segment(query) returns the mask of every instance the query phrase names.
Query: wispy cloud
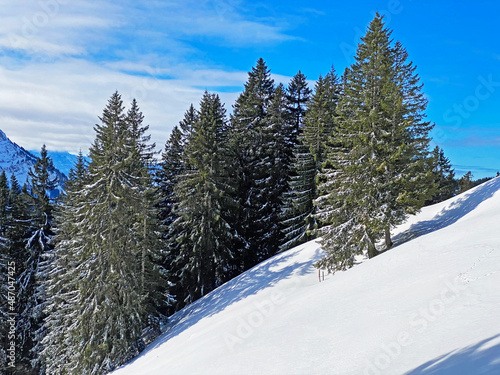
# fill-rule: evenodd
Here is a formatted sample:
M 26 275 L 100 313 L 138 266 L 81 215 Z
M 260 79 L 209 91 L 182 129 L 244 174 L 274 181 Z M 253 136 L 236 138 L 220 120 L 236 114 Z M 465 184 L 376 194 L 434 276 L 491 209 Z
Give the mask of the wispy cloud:
M 221 89 L 221 97 L 229 108 L 238 94 L 234 91 L 221 88 L 242 86 L 247 77 L 246 72 L 229 70 L 206 61 L 202 49 L 204 45 L 221 45 L 232 47 L 280 43 L 295 38 L 287 33 L 289 26 L 284 20 L 250 11 L 249 6 L 240 1 L 150 1 L 146 2 L 98 0 L 92 2 L 81 0 L 1 1 L 2 11 L 0 26 L 0 128 L 16 142 L 28 149 L 37 149 L 45 142 L 50 150 L 86 151 L 93 140 L 93 128 L 109 96 L 117 89 L 127 103 L 134 97 L 138 100 L 149 124 L 154 141 L 161 147 L 165 141 L 171 128 L 178 123 L 190 103 L 198 104 L 204 89 Z M 288 77 L 278 77 L 283 81 L 288 81 Z
M 90 145 L 94 136 L 93 128 L 109 96 L 117 89 L 121 94 L 126 104 L 133 98 L 137 98 L 151 128 L 153 139 L 162 147 L 170 130 L 182 117 L 184 111 L 190 103 L 197 103 L 202 95 L 202 90 L 190 87 L 177 80 L 167 80 L 144 76 L 129 75 L 106 68 L 93 63 L 79 60 L 72 60 L 58 63 L 29 66 L 14 71 L 0 68 L 0 76 L 3 83 L 0 87 L 0 128 L 22 146 L 31 149 L 38 149 L 44 141 L 49 149 L 73 151 L 86 150 Z
M 106 17 L 111 14 L 116 13 L 116 7 L 103 1 L 91 2 L 76 0 L 71 2 L 64 0 L 34 1 L 19 1 L 4 1 L 2 5 L 2 21 L 0 25 L 0 48 L 5 52 L 22 52 L 28 54 L 55 56 L 66 55 L 80 55 L 85 54 L 90 43 L 95 37 L 95 32 L 100 32 L 120 24 L 117 17 Z
M 197 36 L 204 39 L 212 38 L 214 42 L 220 41 L 232 45 L 273 43 L 296 39 L 287 33 L 287 25 L 282 20 L 267 16 L 261 17 L 247 13 L 248 4 L 237 1 L 209 1 L 205 0 L 199 1 L 188 0 L 183 2 L 173 1 L 165 1 L 148 3 L 147 10 L 148 14 L 156 14 L 155 21 L 158 25 L 163 24 L 166 35 L 175 37 L 186 36 Z

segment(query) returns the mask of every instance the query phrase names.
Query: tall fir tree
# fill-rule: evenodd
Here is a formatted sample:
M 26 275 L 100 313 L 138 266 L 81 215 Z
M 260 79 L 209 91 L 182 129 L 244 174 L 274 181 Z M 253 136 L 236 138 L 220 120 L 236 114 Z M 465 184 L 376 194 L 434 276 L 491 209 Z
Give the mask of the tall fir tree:
M 234 224 L 238 206 L 235 197 L 235 182 L 231 175 L 231 164 L 227 147 L 229 129 L 224 108 L 217 95 L 205 92 L 200 104 L 200 109 L 196 120 L 191 125 L 190 136 L 184 152 L 183 164 L 190 166 L 174 177 L 178 180 L 174 187 L 175 201 L 173 212 L 176 218 L 169 231 L 169 250 L 174 252 L 175 256 L 171 256 L 171 267 L 175 272 L 177 287 L 177 299 L 189 303 L 203 296 L 231 278 L 237 268 L 233 246 L 238 238 Z
M 316 165 L 313 157 L 308 148 L 304 143 L 303 137 L 299 135 L 297 144 L 294 148 L 294 154 L 291 163 L 291 170 L 288 177 L 289 189 L 283 194 L 282 198 L 283 204 L 281 213 L 282 217 L 282 226 L 283 238 L 280 246 L 280 250 L 285 250 L 298 245 L 308 240 L 308 230 L 312 223 L 310 219 L 314 207 L 313 200 L 315 197 L 315 187 Z
M 297 137 L 301 128 L 302 128 L 307 107 L 307 104 L 310 99 L 312 91 L 308 86 L 307 81 L 307 77 L 300 71 L 293 77 L 288 85 L 286 95 L 288 107 L 291 114 L 295 138 Z M 293 140 L 292 143 L 295 145 L 297 141 Z
M 2 231 L 0 235 L 0 253 L 1 275 L 4 279 L 2 285 L 2 295 L 0 299 L 0 305 L 2 309 L 2 324 L 0 328 L 3 341 L 0 350 L 0 372 L 6 374 L 29 373 L 33 371 L 28 359 L 24 356 L 27 351 L 27 344 L 22 341 L 25 327 L 20 320 L 21 314 L 24 310 L 28 294 L 20 283 L 26 261 L 29 254 L 26 250 L 26 243 L 33 233 L 32 221 L 30 215 L 30 205 L 32 208 L 32 197 L 28 194 L 26 185 L 22 191 L 15 176 L 11 176 L 9 190 L 6 177 L 3 172 L 0 176 L 0 210 L 2 214 Z M 14 349 L 4 353 L 11 348 L 11 342 L 15 343 Z
M 7 176 L 4 170 L 0 175 L 0 238 L 6 238 L 7 228 L 8 228 L 9 216 L 8 212 L 9 210 L 9 186 Z
M 85 202 L 84 186 L 89 183 L 87 163 L 82 153 L 80 152 L 76 163 L 69 173 L 65 186 L 66 193 L 55 213 L 56 227 L 55 245 L 53 250 L 47 254 L 50 261 L 50 276 L 47 281 L 47 301 L 45 305 L 46 321 L 46 334 L 42 341 L 43 350 L 41 354 L 46 364 L 46 373 L 51 374 L 72 374 L 76 372 L 76 367 L 81 353 L 73 348 L 79 348 L 77 325 L 80 310 L 78 303 L 80 295 L 78 287 L 79 274 L 82 270 L 78 266 L 77 251 L 83 249 L 83 239 L 79 234 L 78 222 L 82 217 L 79 211 L 81 204 Z
M 166 144 L 162 154 L 162 158 L 159 169 L 156 176 L 159 189 L 158 213 L 160 222 L 163 224 L 164 232 L 162 237 L 165 243 L 166 250 L 164 254 L 164 266 L 166 270 L 166 279 L 169 284 L 171 299 L 167 305 L 167 312 L 168 316 L 186 305 L 184 300 L 188 294 L 180 282 L 180 274 L 175 267 L 179 253 L 179 243 L 177 242 L 178 230 L 182 230 L 181 226 L 174 227 L 172 224 L 176 221 L 177 217 L 174 211 L 174 206 L 178 201 L 174 191 L 174 188 L 178 181 L 179 176 L 187 170 L 185 154 L 185 150 L 188 140 L 189 134 L 184 133 L 182 129 L 191 132 L 192 126 L 197 120 L 197 113 L 192 105 L 178 127 L 174 127 Z
M 10 345 L 9 333 L 10 329 L 10 323 L 9 306 L 9 297 L 15 297 L 15 291 L 14 272 L 11 265 L 11 259 L 8 253 L 6 230 L 8 223 L 8 206 L 9 188 L 5 171 L 0 174 L 0 320 L 0 335 L 1 339 L 0 350 L 0 373 L 7 374 L 8 368 L 8 362 L 7 355 Z
M 309 101 L 307 110 L 304 117 L 303 138 L 303 143 L 307 145 L 315 160 L 317 172 L 321 171 L 323 163 L 327 160 L 327 153 L 335 128 L 336 109 L 342 92 L 342 86 L 339 78 L 336 73 L 334 68 L 332 67 L 329 73 L 322 77 L 321 75 L 316 83 L 314 92 Z
M 291 155 L 287 160 L 286 173 L 287 185 L 285 190 L 282 194 L 281 223 L 283 236 L 280 246 L 282 251 L 306 241 L 307 235 L 308 219 L 312 211 L 314 194 L 315 164 L 309 149 L 304 143 L 303 127 L 307 105 L 310 101 L 311 91 L 307 84 L 306 76 L 299 71 L 292 79 L 287 89 L 288 108 L 290 113 L 292 132 L 293 137 L 286 148 Z
M 244 91 L 237 99 L 231 119 L 232 128 L 231 141 L 231 147 L 235 155 L 235 173 L 238 183 L 238 197 L 241 208 L 238 223 L 238 231 L 243 239 L 243 247 L 241 251 L 241 269 L 245 270 L 276 253 L 281 239 L 280 216 L 280 198 L 282 191 L 275 186 L 276 180 L 275 176 L 281 174 L 277 170 L 281 165 L 276 158 L 275 141 L 272 131 L 274 127 L 270 121 L 270 110 L 275 93 L 275 87 L 268 68 L 263 59 L 259 59 L 248 76 Z
M 399 42 L 393 45 L 390 36 L 391 32 L 385 27 L 382 16 L 377 14 L 369 26 L 366 34 L 359 45 L 354 64 L 345 71 L 343 93 L 337 108 L 338 117 L 334 136 L 337 143 L 331 148 L 328 162 L 335 168 L 326 177 L 320 187 L 322 194 L 316 201 L 318 208 L 317 219 L 327 224 L 319 230 L 327 256 L 317 264 L 331 270 L 344 269 L 352 265 L 356 254 L 366 253 L 370 258 L 378 254 L 376 244 L 379 239 L 385 238 L 386 249 L 391 247 L 390 229 L 404 220 L 409 213 L 416 212 L 433 191 L 432 177 L 428 154 L 429 132 L 432 126 L 425 118 L 426 100 L 422 94 L 419 79 L 411 62 L 407 61 L 407 53 Z
M 148 315 L 157 313 L 158 293 L 162 294 L 162 273 L 157 263 L 159 248 L 157 238 L 159 230 L 156 226 L 156 214 L 149 171 L 152 145 L 147 144 L 146 128 L 142 124 L 142 116 L 135 101 L 126 115 L 121 97 L 116 91 L 111 97 L 100 119 L 101 123 L 95 126 L 96 138 L 90 149 L 90 163 L 88 169 L 88 180 L 79 191 L 71 193 L 79 196 L 62 208 L 61 217 L 68 218 L 68 223 L 60 228 L 56 251 L 64 256 L 60 262 L 74 266 L 60 267 L 62 273 L 53 272 L 54 279 L 49 280 L 49 285 L 62 285 L 59 279 L 64 280 L 68 288 L 56 287 L 51 292 L 51 298 L 63 298 L 66 302 L 61 304 L 60 315 L 67 309 L 78 311 L 71 325 L 71 340 L 56 343 L 50 350 L 56 353 L 65 350 L 71 352 L 64 367 L 65 371 L 82 374 L 103 374 L 112 370 L 138 353 L 137 341 L 148 322 Z
M 165 145 L 159 169 L 156 175 L 157 183 L 159 187 L 160 198 L 158 203 L 159 219 L 167 230 L 171 223 L 174 221 L 175 217 L 172 212 L 173 205 L 175 201 L 174 187 L 177 182 L 177 177 L 188 168 L 184 154 L 187 143 L 188 144 L 193 125 L 198 121 L 198 112 L 191 103 L 180 123 L 172 129 L 170 136 Z
M 42 349 L 42 341 L 45 334 L 45 328 L 43 323 L 45 316 L 43 311 L 46 297 L 45 284 L 48 268 L 48 261 L 45 256 L 52 250 L 53 224 L 53 216 L 54 202 L 49 196 L 56 188 L 59 181 L 57 177 L 52 177 L 51 173 L 55 169 L 52 160 L 48 155 L 45 145 L 43 145 L 37 162 L 29 172 L 29 189 L 31 201 L 29 207 L 30 227 L 28 231 L 30 235 L 26 242 L 25 249 L 20 261 L 21 272 L 18 279 L 19 290 L 18 295 L 18 302 L 19 314 L 17 322 L 18 346 L 19 360 L 16 364 L 24 371 L 39 374 L 45 373 L 45 366 L 39 355 Z

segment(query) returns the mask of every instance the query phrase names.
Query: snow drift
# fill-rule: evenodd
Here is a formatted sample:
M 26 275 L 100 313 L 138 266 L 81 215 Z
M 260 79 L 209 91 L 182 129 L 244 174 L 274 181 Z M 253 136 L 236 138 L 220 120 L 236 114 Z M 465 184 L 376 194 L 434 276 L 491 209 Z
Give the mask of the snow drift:
M 423 210 L 394 231 L 396 247 L 347 271 L 329 275 L 321 283 L 313 263 L 322 256 L 322 249 L 313 241 L 278 255 L 262 263 L 172 316 L 165 333 L 153 343 L 134 361 L 115 371 L 114 375 L 159 374 L 264 374 L 268 375 L 357 374 L 367 375 L 388 374 L 500 374 L 500 178 L 496 178 L 461 195 Z

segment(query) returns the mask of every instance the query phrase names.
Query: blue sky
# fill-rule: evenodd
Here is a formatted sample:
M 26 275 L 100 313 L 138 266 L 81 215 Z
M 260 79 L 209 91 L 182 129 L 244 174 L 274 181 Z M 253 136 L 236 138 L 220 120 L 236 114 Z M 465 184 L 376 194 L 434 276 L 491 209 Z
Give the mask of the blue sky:
M 205 89 L 219 93 L 229 111 L 246 79 L 246 74 L 260 56 L 265 59 L 277 82 L 286 83 L 300 68 L 313 85 L 319 74 L 326 74 L 332 65 L 341 73 L 353 61 L 356 45 L 376 11 L 383 13 L 395 39 L 400 40 L 407 49 L 411 60 L 415 63 L 429 101 L 427 117 L 436 124 L 433 143 L 443 147 L 459 175 L 471 169 L 476 178 L 494 175 L 500 168 L 500 51 L 498 24 L 500 6 L 493 0 L 473 2 L 469 1 L 386 0 L 382 1 L 238 1 L 116 1 L 52 0 L 22 1 L 0 0 L 2 11 L 0 26 L 0 128 L 12 139 L 27 149 L 37 149 L 45 142 L 49 150 L 86 151 L 93 139 L 93 126 L 111 94 L 117 89 L 127 104 L 134 96 L 141 106 L 155 142 L 162 148 L 172 127 L 177 124 L 190 103 L 198 103 Z

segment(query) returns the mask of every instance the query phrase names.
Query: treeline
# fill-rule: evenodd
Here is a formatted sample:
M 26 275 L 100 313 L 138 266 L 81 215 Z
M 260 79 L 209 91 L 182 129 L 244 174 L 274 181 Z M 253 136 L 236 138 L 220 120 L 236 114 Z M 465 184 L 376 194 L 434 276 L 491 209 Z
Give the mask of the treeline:
M 426 204 L 448 199 L 458 191 L 451 165 L 441 149 L 428 150 L 432 124 L 425 119 L 426 102 L 415 69 L 401 43 L 392 41 L 380 15 L 375 16 L 360 44 L 354 62 L 340 78 L 333 68 L 317 80 L 313 91 L 300 70 L 287 86 L 274 83 L 265 61 L 259 58 L 229 116 L 218 95 L 206 92 L 196 108 L 191 104 L 181 122 L 172 131 L 158 164 L 141 112 L 135 99 L 127 112 L 118 93 L 113 93 L 95 127 L 96 137 L 89 151 L 88 165 L 81 154 L 65 185 L 65 195 L 55 202 L 47 195 L 56 182 L 50 179 L 51 161 L 44 147 L 31 176 L 30 185 L 21 189 L 13 176 L 9 184 L 4 173 L 0 178 L 0 229 L 2 256 L 2 333 L 4 349 L 1 358 L 2 373 L 60 374 L 105 374 L 137 355 L 151 339 L 160 333 L 160 324 L 171 314 L 276 253 L 320 236 L 326 256 L 316 265 L 334 272 L 351 266 L 356 255 L 365 254 L 371 257 L 391 247 L 390 230 Z

